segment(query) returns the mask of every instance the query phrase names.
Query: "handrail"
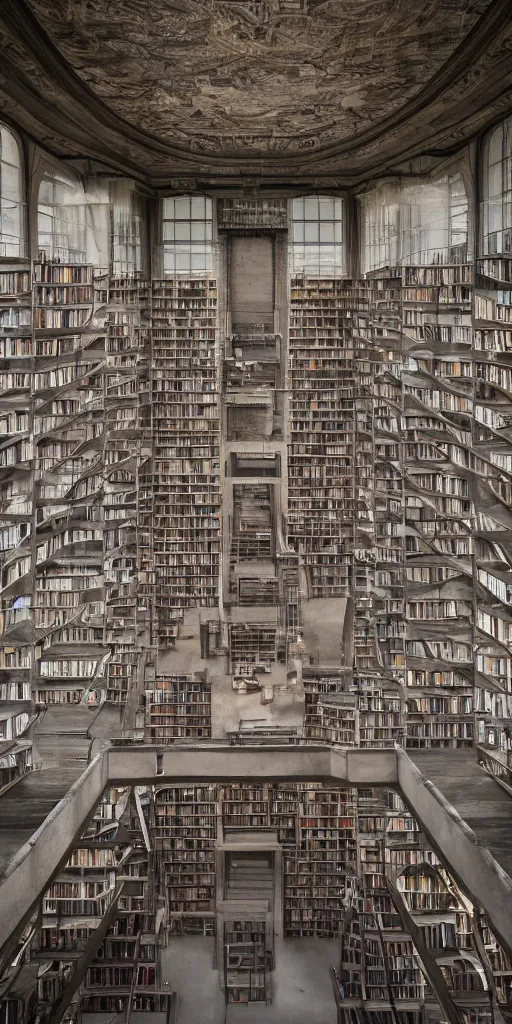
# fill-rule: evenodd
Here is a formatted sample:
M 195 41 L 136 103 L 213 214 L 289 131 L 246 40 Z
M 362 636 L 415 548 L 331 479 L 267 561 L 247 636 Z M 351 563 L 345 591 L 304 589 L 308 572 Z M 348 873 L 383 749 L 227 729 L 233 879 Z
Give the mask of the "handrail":
M 494 753 L 478 745 L 477 750 L 478 760 L 479 764 L 501 784 L 512 797 L 512 768 Z

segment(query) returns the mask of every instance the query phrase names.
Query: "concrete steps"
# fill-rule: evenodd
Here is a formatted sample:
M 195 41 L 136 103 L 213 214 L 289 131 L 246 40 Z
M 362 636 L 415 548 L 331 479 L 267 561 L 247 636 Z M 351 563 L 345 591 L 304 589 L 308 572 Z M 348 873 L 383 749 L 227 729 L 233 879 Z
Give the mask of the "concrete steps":
M 41 770 L 30 772 L 0 797 L 0 879 L 19 849 L 35 832 L 53 808 L 65 795 L 87 766 L 92 741 L 90 729 L 94 730 L 97 719 L 97 709 L 91 709 L 84 705 L 65 705 L 46 708 L 33 727 L 34 763 L 41 763 Z M 99 718 L 103 715 L 100 709 Z
M 235 920 L 244 919 L 256 921 L 264 921 L 270 908 L 267 900 L 237 899 L 225 899 L 218 904 L 218 908 L 224 915 L 225 920 Z
M 274 874 L 273 867 L 269 858 L 255 853 L 248 853 L 244 851 L 239 854 L 233 853 L 229 860 L 226 884 L 226 898 L 231 900 L 258 899 L 272 900 L 274 888 Z
M 44 769 L 71 764 L 79 764 L 82 769 L 86 766 L 92 742 L 88 731 L 94 718 L 94 712 L 85 705 L 66 705 L 47 708 L 34 728 L 34 740 L 38 758 Z
M 29 773 L 14 786 L 0 797 L 0 877 L 3 875 L 10 861 L 20 848 L 33 834 L 53 808 L 65 795 L 70 787 L 80 775 L 82 767 L 77 763 L 74 769 L 60 766 L 56 768 Z

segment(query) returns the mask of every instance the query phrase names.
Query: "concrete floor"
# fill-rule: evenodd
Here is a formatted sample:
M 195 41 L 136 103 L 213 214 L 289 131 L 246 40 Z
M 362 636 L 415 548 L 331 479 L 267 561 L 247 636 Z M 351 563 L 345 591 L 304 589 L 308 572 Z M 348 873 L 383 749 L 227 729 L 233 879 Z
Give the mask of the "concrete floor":
M 214 938 L 209 936 L 170 936 L 168 947 L 161 951 L 161 977 L 162 985 L 169 981 L 169 988 L 177 992 L 178 998 L 177 1024 L 225 1024 L 225 1007 L 224 996 L 218 984 L 218 972 L 212 969 L 214 953 Z
M 179 997 L 178 1024 L 266 1024 L 336 1024 L 336 1011 L 328 967 L 339 965 L 339 941 L 325 939 L 277 939 L 275 950 L 276 968 L 272 975 L 272 1002 L 269 1006 L 262 1003 L 247 1005 L 225 1005 L 224 996 L 218 984 L 218 973 L 212 970 L 214 939 L 200 936 L 171 936 L 167 949 L 162 951 L 162 982 L 168 981 Z
M 226 1024 L 300 1024 L 336 1024 L 337 1016 L 329 969 L 339 965 L 339 944 L 337 940 L 305 938 L 276 940 L 275 953 L 276 968 L 272 975 L 272 1003 L 267 1006 L 261 1003 L 249 1005 L 227 1005 Z
M 261 691 L 249 694 L 236 694 L 232 688 L 231 676 L 224 675 L 212 680 L 211 704 L 212 716 L 212 738 L 224 738 L 228 731 L 238 731 L 240 719 L 256 719 L 261 720 L 260 724 L 289 726 L 302 730 L 304 711 L 304 694 L 301 686 L 299 693 L 281 693 L 276 691 L 274 701 L 267 705 L 261 704 Z M 286 681 L 286 666 L 276 665 L 274 673 L 263 674 L 258 677 L 263 685 L 270 684 L 283 685 Z

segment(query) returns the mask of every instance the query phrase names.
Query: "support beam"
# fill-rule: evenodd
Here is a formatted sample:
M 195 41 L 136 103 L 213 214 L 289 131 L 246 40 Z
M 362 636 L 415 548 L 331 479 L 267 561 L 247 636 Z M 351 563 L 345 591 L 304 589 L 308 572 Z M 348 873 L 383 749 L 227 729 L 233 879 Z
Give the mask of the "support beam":
M 391 896 L 404 928 L 411 936 L 420 959 L 423 971 L 437 1000 L 443 1011 L 446 1019 L 451 1024 L 465 1024 L 465 1016 L 452 998 L 441 970 L 424 941 L 420 929 L 410 914 L 401 894 L 389 878 L 387 884 Z
M 0 903 L 3 911 L 0 924 L 0 952 L 7 948 L 29 918 L 37 901 L 75 844 L 107 785 L 163 785 L 193 782 L 266 781 L 331 781 L 340 785 L 372 787 L 385 786 L 399 792 L 436 850 L 465 889 L 484 907 L 491 927 L 506 950 L 512 952 L 512 880 L 436 787 L 422 775 L 402 749 L 361 750 L 316 746 L 231 747 L 202 741 L 198 746 L 177 744 L 162 751 L 155 747 L 112 747 L 100 752 L 11 863 L 0 888 Z
M 121 785 L 146 784 L 176 784 L 181 782 L 280 781 L 321 781 L 335 779 L 341 783 L 354 786 L 397 786 L 397 765 L 395 749 L 370 750 L 350 749 L 302 745 L 298 746 L 234 747 L 206 742 L 196 746 L 177 743 L 161 752 L 155 747 L 114 747 L 107 750 L 109 783 Z

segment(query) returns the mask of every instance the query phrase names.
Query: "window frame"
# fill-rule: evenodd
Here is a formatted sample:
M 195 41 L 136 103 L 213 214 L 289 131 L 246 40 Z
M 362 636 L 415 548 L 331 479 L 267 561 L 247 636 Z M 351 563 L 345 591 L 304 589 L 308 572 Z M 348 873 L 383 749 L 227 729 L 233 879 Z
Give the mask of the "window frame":
M 11 138 L 16 149 L 18 162 L 15 164 L 2 158 L 4 139 L 0 136 L 0 259 L 5 261 L 28 259 L 26 202 L 25 187 L 25 162 L 22 141 L 17 132 L 7 123 L 0 121 L 0 133 L 4 132 Z M 17 239 L 17 253 L 2 252 L 4 245 L 8 244 L 3 237 L 3 206 L 4 200 L 16 206 L 18 211 L 18 228 L 19 234 L 9 236 Z M 15 190 L 15 198 L 3 195 L 3 164 L 15 169 L 17 173 L 17 186 Z
M 162 277 L 167 278 L 183 278 L 206 279 L 212 277 L 214 270 L 214 203 L 211 197 L 201 193 L 184 193 L 179 195 L 163 197 L 160 209 L 160 244 L 162 255 Z M 167 212 L 165 204 L 170 204 Z M 196 211 L 192 210 L 196 203 Z
M 503 255 L 512 257 L 512 114 L 499 123 L 485 136 L 482 155 L 482 192 L 480 206 L 481 221 L 480 244 L 480 255 L 492 257 Z M 493 151 L 497 137 L 499 153 L 498 159 L 490 159 L 494 156 Z M 498 189 L 491 194 L 492 178 L 497 178 Z M 489 223 L 493 211 L 497 215 L 492 231 Z M 489 244 L 489 239 L 496 235 L 496 245 Z
M 44 167 L 37 186 L 35 216 L 38 260 L 44 257 L 43 262 L 50 262 L 82 266 L 87 264 L 87 197 L 83 182 L 57 165 L 48 163 Z M 71 203 L 59 202 L 55 194 L 55 188 L 61 185 L 82 194 L 83 201 L 79 203 Z M 72 210 L 82 211 L 82 216 L 77 216 L 75 221 L 63 218 L 58 212 L 67 206 Z M 44 185 L 50 186 L 53 192 L 50 202 L 41 199 L 41 192 Z M 41 217 L 49 217 L 52 227 L 47 231 L 41 229 Z M 54 227 L 59 223 L 71 226 L 71 230 L 59 232 Z M 49 247 L 42 245 L 42 237 L 46 234 L 51 240 Z M 65 244 L 58 243 L 59 236 L 68 240 Z M 45 207 L 57 212 L 46 212 Z M 76 259 L 79 254 L 82 258 Z
M 333 279 L 342 279 L 348 277 L 349 256 L 346 243 L 347 237 L 347 203 L 345 194 L 305 193 L 293 198 L 290 202 L 289 237 L 289 273 L 292 278 Z M 324 262 L 322 257 L 332 257 Z M 316 203 L 317 213 L 312 207 Z M 322 217 L 322 205 L 325 211 Z M 331 238 L 324 237 L 330 233 Z

